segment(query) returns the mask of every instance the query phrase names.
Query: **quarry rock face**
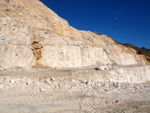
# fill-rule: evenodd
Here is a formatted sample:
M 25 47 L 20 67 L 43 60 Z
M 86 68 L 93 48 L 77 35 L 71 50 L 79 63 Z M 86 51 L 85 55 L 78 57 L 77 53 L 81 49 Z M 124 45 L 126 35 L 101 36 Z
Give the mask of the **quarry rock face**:
M 109 36 L 100 34 L 93 31 L 81 31 L 69 26 L 68 22 L 57 15 L 38 0 L 0 0 L 0 113 L 76 113 L 119 113 L 149 113 L 150 109 L 150 50 L 144 47 L 143 48 L 139 48 L 131 44 L 122 44 L 117 41 L 115 41 Z
M 69 26 L 68 22 L 60 17 L 50 9 L 48 8 L 38 0 L 1 0 L 0 3 L 0 70 L 10 70 L 19 69 L 32 69 L 32 67 L 37 66 L 55 68 L 77 68 L 96 65 L 99 64 L 111 64 L 115 63 L 119 65 L 143 65 L 148 63 L 149 57 L 144 55 L 139 55 L 135 49 L 131 47 L 116 43 L 112 38 L 105 35 L 102 35 L 95 32 L 87 31 L 80 31 L 70 26 Z

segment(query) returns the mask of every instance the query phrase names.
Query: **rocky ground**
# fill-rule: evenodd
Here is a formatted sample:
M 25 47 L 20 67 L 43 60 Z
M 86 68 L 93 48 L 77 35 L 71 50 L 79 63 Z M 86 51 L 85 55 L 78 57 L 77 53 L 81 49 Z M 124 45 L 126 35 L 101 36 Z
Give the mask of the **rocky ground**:
M 17 72 L 0 72 L 0 113 L 150 113 L 150 83 L 134 83 L 105 81 L 101 81 L 89 75 L 83 74 L 87 72 L 87 70 L 77 69 L 60 70 L 56 69 L 57 70 L 51 70 L 48 69 L 44 70 L 23 71 Z M 102 72 L 100 70 L 88 69 L 92 72 Z

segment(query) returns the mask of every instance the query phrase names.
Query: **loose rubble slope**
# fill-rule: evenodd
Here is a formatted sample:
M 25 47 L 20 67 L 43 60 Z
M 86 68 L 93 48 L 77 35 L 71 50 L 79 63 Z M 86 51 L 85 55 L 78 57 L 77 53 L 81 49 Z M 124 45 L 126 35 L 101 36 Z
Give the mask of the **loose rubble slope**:
M 77 71 L 73 70 L 55 70 L 51 71 L 43 70 L 38 70 L 31 72 L 19 72 L 1 73 L 0 80 L 0 112 L 5 113 L 21 113 L 25 112 L 30 113 L 42 113 L 40 112 L 49 113 L 107 113 L 111 112 L 118 113 L 149 113 L 150 109 L 150 83 L 137 84 L 139 83 L 115 82 L 109 82 L 111 81 L 106 82 L 105 79 L 107 80 L 107 76 L 105 76 L 104 71 L 100 71 L 93 70 L 94 72 L 96 71 L 97 75 L 95 74 L 91 74 L 87 71 L 83 73 L 84 70 Z M 65 74 L 67 76 L 61 76 Z

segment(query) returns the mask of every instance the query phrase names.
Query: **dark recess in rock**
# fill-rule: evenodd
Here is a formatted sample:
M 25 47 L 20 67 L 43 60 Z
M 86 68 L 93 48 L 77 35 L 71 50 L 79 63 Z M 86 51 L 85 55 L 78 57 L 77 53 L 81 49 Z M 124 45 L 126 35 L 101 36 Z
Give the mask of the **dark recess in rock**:
M 9 3 L 9 0 L 3 0 L 8 3 Z

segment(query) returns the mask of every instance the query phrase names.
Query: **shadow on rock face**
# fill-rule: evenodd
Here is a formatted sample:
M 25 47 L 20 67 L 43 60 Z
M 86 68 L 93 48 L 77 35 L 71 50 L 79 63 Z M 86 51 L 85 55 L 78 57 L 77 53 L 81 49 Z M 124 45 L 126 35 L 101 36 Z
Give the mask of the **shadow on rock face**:
M 142 55 L 144 55 L 147 61 L 150 62 L 150 49 L 148 49 L 145 47 L 139 48 L 136 46 L 132 44 L 123 44 L 119 43 L 124 46 L 129 47 L 135 50 L 137 54 Z
M 144 55 L 150 57 L 150 49 L 148 49 L 144 47 L 140 48 L 132 44 L 127 43 L 129 44 L 123 44 L 117 41 L 116 42 L 115 40 L 116 44 L 120 44 L 126 47 L 129 47 L 135 50 L 137 54 Z
M 140 54 L 145 55 L 150 57 L 150 49 L 148 49 L 144 47 L 142 47 L 138 52 L 137 54 Z

